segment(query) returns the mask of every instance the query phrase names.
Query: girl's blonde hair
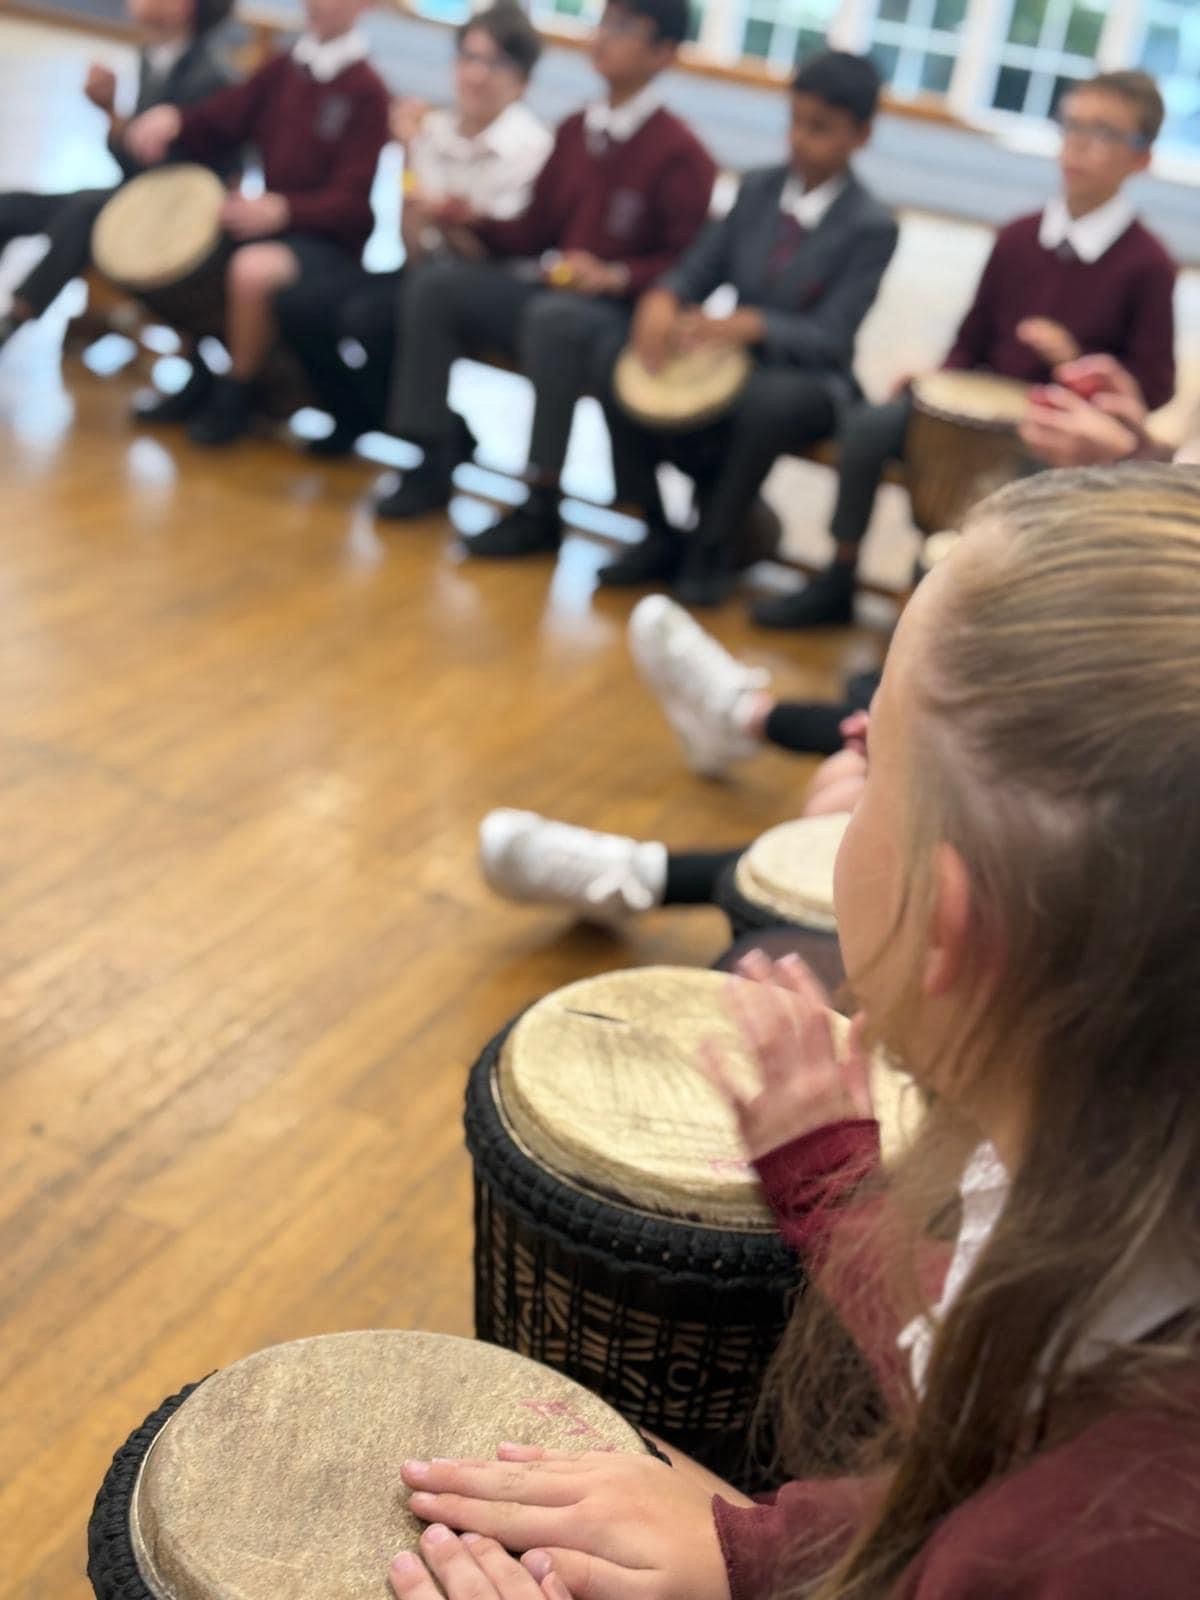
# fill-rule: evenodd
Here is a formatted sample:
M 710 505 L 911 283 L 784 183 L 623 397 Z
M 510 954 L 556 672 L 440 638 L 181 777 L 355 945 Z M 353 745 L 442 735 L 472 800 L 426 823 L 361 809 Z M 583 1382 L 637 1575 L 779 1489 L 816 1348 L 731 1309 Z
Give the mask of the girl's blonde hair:
M 812 1600 L 885 1600 L 941 1519 L 993 1480 L 1104 1410 L 1138 1401 L 1183 1406 L 1177 1370 L 1200 1359 L 1200 1309 L 1185 1313 L 1166 1338 L 1121 1346 L 1081 1375 L 1068 1358 L 1139 1265 L 1162 1258 L 1200 1273 L 1200 472 L 1170 466 L 1041 474 L 1002 491 L 979 507 L 930 615 L 915 683 L 908 789 L 909 890 L 896 934 L 915 953 L 910 981 L 880 1022 L 885 1041 L 916 992 L 916 946 L 931 909 L 931 857 L 942 840 L 959 852 L 970 877 L 980 1005 L 936 1071 L 956 1102 L 1007 1082 L 1030 1108 L 1028 1134 L 1004 1213 L 965 1289 L 939 1328 L 922 1398 L 877 1447 L 887 1474 L 883 1500 L 850 1549 L 820 1580 L 783 1583 L 780 1593 Z M 799 1321 L 781 1353 L 774 1388 L 789 1392 L 781 1457 L 788 1462 L 788 1422 L 828 1387 Z M 918 1187 L 947 1119 L 936 1115 L 900 1186 Z M 947 1222 L 953 1186 L 924 1198 L 920 1227 Z M 951 1129 L 952 1167 L 962 1168 L 963 1129 Z

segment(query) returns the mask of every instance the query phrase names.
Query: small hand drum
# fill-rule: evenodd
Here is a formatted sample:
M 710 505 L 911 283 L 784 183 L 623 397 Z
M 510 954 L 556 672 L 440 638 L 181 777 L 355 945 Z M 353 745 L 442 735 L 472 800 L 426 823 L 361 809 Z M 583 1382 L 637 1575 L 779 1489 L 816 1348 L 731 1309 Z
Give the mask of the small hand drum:
M 620 405 L 633 420 L 650 429 L 662 432 L 687 432 L 718 420 L 736 403 L 753 370 L 753 359 L 743 347 L 703 345 L 671 357 L 658 372 L 649 372 L 631 346 L 626 348 L 618 359 L 613 377 L 615 395 Z
M 232 1600 L 378 1600 L 387 1593 L 387 1565 L 398 1551 L 415 1548 L 423 1524 L 409 1511 L 399 1472 L 405 1458 L 491 1455 L 506 1438 L 560 1450 L 645 1452 L 647 1447 L 632 1427 L 601 1401 L 561 1375 L 494 1346 L 424 1332 L 377 1331 L 336 1334 L 275 1346 L 236 1363 L 165 1403 L 117 1454 L 96 1501 L 88 1532 L 88 1573 L 98 1600 Z
M 1017 429 L 1026 409 L 1030 386 L 987 373 L 945 370 L 917 378 L 913 385 L 914 409 L 905 448 L 912 513 L 917 527 L 927 535 L 959 528 L 968 511 L 984 497 L 1020 475 L 1028 462 Z

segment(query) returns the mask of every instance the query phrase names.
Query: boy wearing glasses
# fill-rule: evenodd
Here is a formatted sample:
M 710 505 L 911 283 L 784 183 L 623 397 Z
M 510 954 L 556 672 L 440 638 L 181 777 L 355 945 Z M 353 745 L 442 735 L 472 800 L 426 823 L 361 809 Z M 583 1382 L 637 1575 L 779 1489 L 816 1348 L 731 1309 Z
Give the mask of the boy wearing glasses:
M 1137 220 L 1123 190 L 1128 180 L 1147 169 L 1165 110 L 1154 80 L 1140 71 L 1104 73 L 1066 93 L 1060 105 L 1062 190 L 1038 213 L 1015 220 L 1000 232 L 944 367 L 986 371 L 1039 385 L 1052 380 L 1058 368 L 1087 355 L 1109 354 L 1133 375 L 1152 411 L 1171 400 L 1175 381 L 1173 295 L 1176 267 L 1161 242 Z M 842 432 L 838 497 L 831 524 L 836 553 L 830 567 L 800 591 L 757 603 L 752 616 L 763 627 L 799 628 L 851 622 L 858 553 L 888 461 L 903 459 L 912 403 L 906 380 L 887 404 L 860 406 L 848 415 Z
M 716 171 L 712 159 L 688 127 L 662 105 L 656 83 L 687 33 L 689 0 L 611 0 L 595 32 L 590 57 L 607 90 L 605 98 L 563 123 L 525 211 L 511 221 L 472 219 L 471 237 L 493 260 L 437 259 L 422 263 L 406 287 L 401 341 L 404 357 L 393 388 L 389 430 L 422 446 L 425 458 L 377 508 L 381 516 L 404 519 L 442 509 L 450 499 L 452 472 L 474 447 L 465 423 L 447 404 L 448 381 L 454 359 L 476 352 L 500 352 L 517 358 L 536 391 L 529 474 L 533 487 L 529 504 L 467 544 L 474 555 L 511 555 L 553 550 L 560 539 L 556 487 L 566 451 L 575 401 L 601 381 L 605 359 L 625 340 L 635 298 L 674 264 L 699 232 L 707 215 Z
M 394 104 L 390 129 L 406 155 L 402 223 L 406 268 L 447 251 L 449 235 L 463 244 L 461 223 L 473 216 L 504 220 L 520 215 L 528 203 L 534 182 L 553 145 L 552 135 L 522 98 L 543 48 L 535 30 L 518 6 L 502 3 L 469 19 L 457 32 L 453 109 L 432 109 L 411 99 Z M 282 333 L 306 371 L 320 403 L 334 418 L 334 432 L 309 446 L 310 453 L 326 457 L 348 453 L 361 434 L 383 427 L 397 348 L 405 270 L 374 274 L 347 260 L 340 285 L 297 283 L 276 299 L 276 313 Z M 358 343 L 362 365 L 352 369 L 342 358 L 339 347 L 348 340 Z

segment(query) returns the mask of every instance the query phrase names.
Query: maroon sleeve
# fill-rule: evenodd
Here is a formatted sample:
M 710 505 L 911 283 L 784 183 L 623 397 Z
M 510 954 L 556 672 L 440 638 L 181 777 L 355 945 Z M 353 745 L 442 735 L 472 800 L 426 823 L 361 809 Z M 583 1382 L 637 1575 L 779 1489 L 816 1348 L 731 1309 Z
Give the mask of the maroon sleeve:
M 651 209 L 662 218 L 660 249 L 653 253 L 627 259 L 623 262 L 629 273 L 628 293 L 635 298 L 677 264 L 699 235 L 708 218 L 716 174 L 715 166 L 707 151 L 695 139 L 689 139 L 666 165 L 648 199 Z
M 881 1480 L 855 1478 L 789 1483 L 768 1502 L 751 1507 L 736 1507 L 716 1496 L 713 1502 L 714 1521 L 727 1569 L 731 1600 L 759 1600 L 778 1591 L 780 1578 L 785 1574 L 789 1585 L 813 1581 L 842 1555 L 881 1491 Z
M 910 1366 L 897 1341 L 905 1321 L 887 1288 L 888 1275 L 883 1259 L 883 1193 L 852 1199 L 861 1184 L 878 1175 L 880 1152 L 878 1124 L 871 1120 L 838 1122 L 818 1129 L 762 1157 L 755 1165 L 783 1239 L 803 1258 L 810 1277 L 831 1306 L 870 1367 L 886 1403 L 896 1410 L 912 1403 Z M 915 1263 L 921 1287 L 928 1300 L 937 1299 L 948 1262 L 948 1251 L 939 1245 L 923 1249 Z M 830 1260 L 835 1239 L 838 1245 L 835 1259 Z
M 370 196 L 379 157 L 388 137 L 388 103 L 385 88 L 372 72 L 369 87 L 354 96 L 353 107 L 324 186 L 285 196 L 289 205 L 289 226 L 294 229 L 359 242 L 372 231 Z
M 982 365 L 993 343 L 997 325 L 997 292 L 1006 253 L 1006 236 L 1003 232 L 997 239 L 978 283 L 974 299 L 959 328 L 953 345 L 943 363 L 943 368 L 966 370 Z
M 279 73 L 286 66 L 287 56 L 278 56 L 267 63 L 244 82 L 225 89 L 182 111 L 181 130 L 174 147 L 175 151 L 207 163 L 214 163 L 250 140 L 262 108 L 272 93 Z
M 1176 381 L 1174 299 L 1176 267 L 1165 252 L 1157 255 L 1137 277 L 1131 291 L 1131 316 L 1127 339 L 1121 351 L 1116 353 L 1124 366 L 1138 380 L 1149 408 L 1155 410 L 1169 402 L 1174 394 Z
M 485 246 L 496 255 L 517 258 L 536 258 L 555 246 L 560 238 L 564 219 L 561 197 L 570 191 L 572 166 L 573 124 L 579 119 L 573 118 L 559 128 L 551 152 L 534 183 L 529 202 L 523 213 L 509 220 L 488 219 L 474 224 L 474 231 Z

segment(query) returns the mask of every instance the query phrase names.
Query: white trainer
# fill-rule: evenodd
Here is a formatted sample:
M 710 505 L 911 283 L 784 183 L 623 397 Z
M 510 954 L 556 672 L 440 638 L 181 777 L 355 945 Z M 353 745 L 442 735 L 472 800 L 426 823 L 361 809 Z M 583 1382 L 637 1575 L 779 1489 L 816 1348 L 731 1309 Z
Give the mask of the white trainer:
M 666 878 L 667 852 L 665 844 L 595 831 L 544 818 L 536 813 L 505 808 L 492 811 L 481 821 L 479 837 L 481 866 L 486 881 L 495 892 L 510 900 L 568 906 L 583 920 L 616 926 L 630 916 L 661 905 Z
M 732 765 L 754 754 L 760 745 L 747 734 L 739 714 L 745 710 L 746 696 L 768 688 L 770 673 L 740 663 L 681 607 L 665 595 L 652 595 L 640 601 L 631 613 L 628 626 L 629 647 L 642 676 L 659 701 L 665 715 L 680 740 L 688 764 L 699 774 L 713 778 L 724 776 Z

